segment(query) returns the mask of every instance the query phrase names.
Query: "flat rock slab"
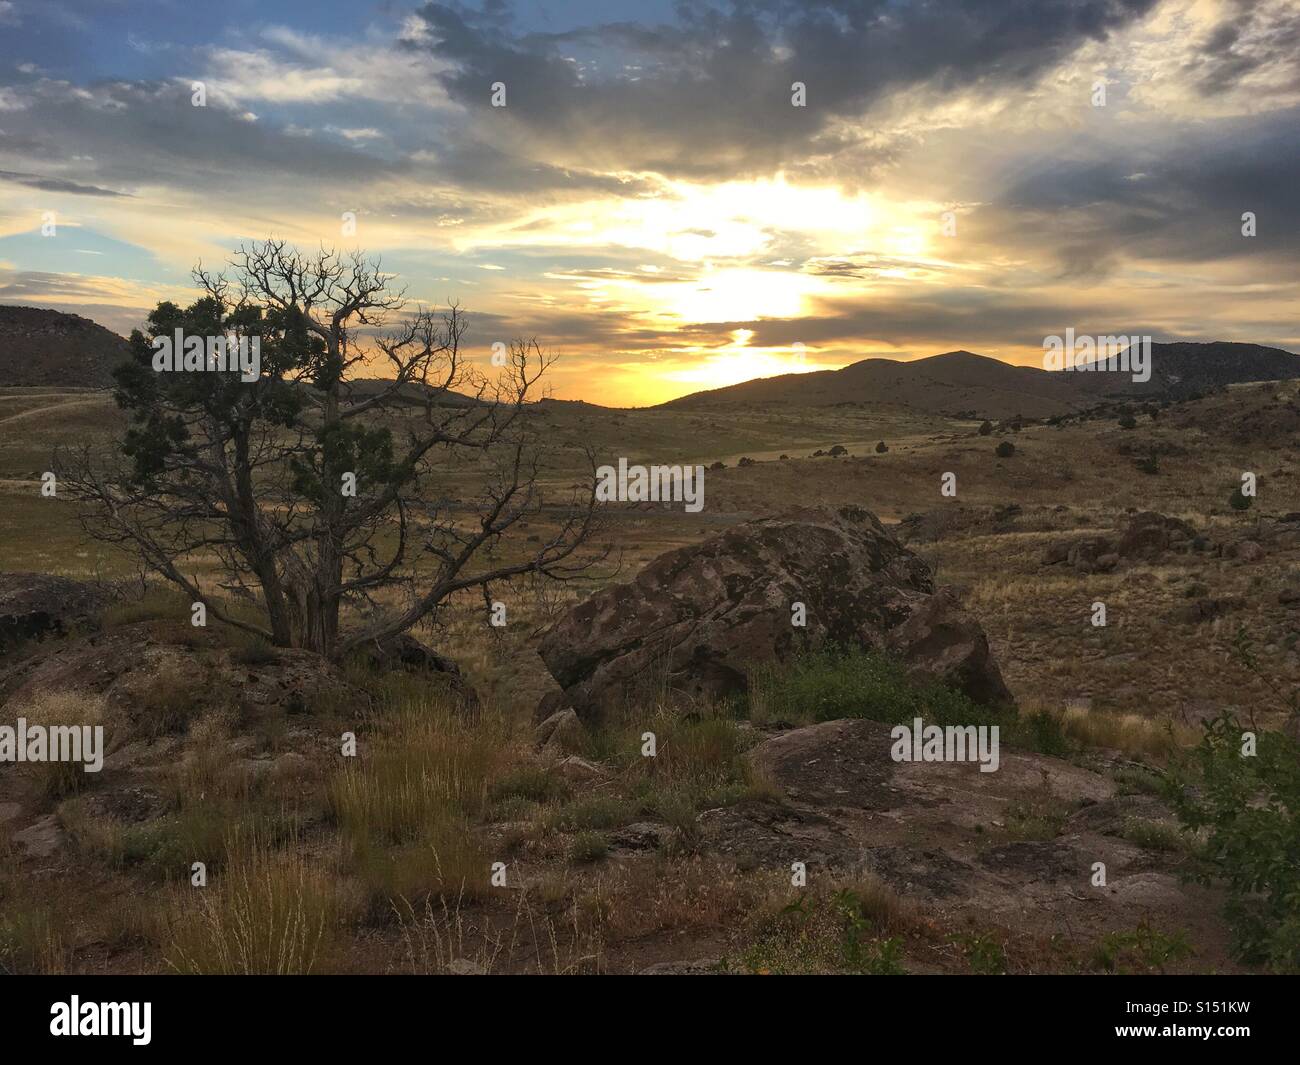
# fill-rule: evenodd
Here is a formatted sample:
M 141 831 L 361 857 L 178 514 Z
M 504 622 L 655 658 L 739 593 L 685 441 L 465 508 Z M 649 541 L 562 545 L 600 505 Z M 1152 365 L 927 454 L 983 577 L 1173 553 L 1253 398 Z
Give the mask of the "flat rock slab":
M 1111 779 L 1058 758 L 1001 748 L 998 770 L 981 773 L 978 763 L 894 762 L 890 724 L 865 720 L 838 720 L 795 729 L 765 739 L 748 754 L 753 769 L 784 796 L 701 813 L 700 824 L 705 846 L 744 869 L 789 869 L 793 862 L 804 862 L 809 878 L 874 874 L 905 897 L 961 912 L 976 912 L 1011 924 L 1060 929 L 1072 922 L 1088 925 L 1132 925 L 1145 914 L 1171 914 L 1206 905 L 1191 901 L 1167 854 L 1147 851 L 1117 835 L 1130 817 L 1160 821 L 1169 813 L 1150 796 L 1119 796 Z M 1049 806 L 1060 817 L 1060 829 L 1051 839 L 1018 839 L 1006 830 L 1015 807 Z M 1107 886 L 1092 885 L 1095 862 L 1106 864 Z

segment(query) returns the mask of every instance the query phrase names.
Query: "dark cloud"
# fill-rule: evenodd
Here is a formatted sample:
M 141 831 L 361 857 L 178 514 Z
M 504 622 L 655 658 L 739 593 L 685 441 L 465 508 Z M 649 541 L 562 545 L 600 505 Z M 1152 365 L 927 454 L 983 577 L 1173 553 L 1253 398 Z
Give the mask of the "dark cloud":
M 0 170 L 0 179 L 44 191 L 103 197 L 127 197 L 129 194 L 57 178 L 49 178 L 38 175 L 10 171 Z
M 316 186 L 332 184 L 357 184 L 409 171 L 406 162 L 381 159 L 335 141 L 293 135 L 208 99 L 208 107 L 192 107 L 189 86 L 170 82 L 107 82 L 82 89 L 66 83 L 47 80 L 23 87 L 23 107 L 4 113 L 5 146 L 19 147 L 29 166 L 56 165 L 65 169 L 71 160 L 84 160 L 85 171 L 73 185 L 164 185 L 202 192 L 245 188 L 283 195 L 273 182 L 291 180 Z M 83 188 L 50 189 L 46 190 L 83 192 Z
M 408 42 L 410 47 L 427 47 L 455 68 L 443 78 L 448 95 L 473 111 L 482 137 L 498 136 L 596 167 L 638 169 L 698 177 L 771 170 L 804 153 L 834 117 L 858 117 L 886 92 L 928 83 L 947 90 L 977 83 L 1024 85 L 1090 39 L 1098 40 L 1151 10 L 1156 0 L 1020 0 L 999 4 L 962 0 L 902 5 L 886 0 L 739 0 L 728 7 L 681 5 L 678 25 L 651 27 L 612 23 L 559 34 L 515 34 L 501 5 L 482 11 L 435 2 L 420 9 L 434 42 Z M 507 85 L 507 108 L 489 106 L 493 82 Z M 808 107 L 791 107 L 791 84 L 806 83 Z
M 1300 88 L 1300 9 L 1293 4 L 1269 5 L 1256 0 L 1237 0 L 1230 7 L 1230 12 L 1209 34 L 1199 49 L 1199 55 L 1194 67 L 1198 74 L 1197 83 L 1200 92 L 1208 97 L 1230 92 L 1252 75 L 1270 68 L 1281 68 L 1285 74 L 1274 88 L 1286 93 Z
M 991 209 L 975 213 L 965 231 L 974 241 L 1038 249 L 1057 261 L 1059 276 L 1102 277 L 1134 260 L 1199 261 L 1256 257 L 1293 268 L 1300 262 L 1300 201 L 1295 194 L 1296 173 L 1300 172 L 1300 107 L 1253 117 L 1235 116 L 1205 122 L 1154 147 L 1117 135 L 1091 155 L 1043 159 L 996 198 Z M 1257 216 L 1257 237 L 1243 237 L 1241 215 L 1249 210 Z

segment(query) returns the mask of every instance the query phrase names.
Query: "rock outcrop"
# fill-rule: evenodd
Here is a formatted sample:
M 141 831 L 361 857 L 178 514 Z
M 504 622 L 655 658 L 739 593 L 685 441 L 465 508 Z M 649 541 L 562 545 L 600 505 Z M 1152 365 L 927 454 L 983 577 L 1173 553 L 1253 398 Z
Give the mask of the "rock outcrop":
M 856 506 L 837 509 L 813 509 L 739 525 L 701 543 L 672 551 L 651 562 L 632 582 L 606 588 L 575 607 L 545 634 L 538 651 L 562 690 L 538 707 L 541 717 L 571 705 L 582 718 L 600 715 L 648 688 L 687 696 L 716 697 L 745 691 L 749 667 L 787 660 L 802 650 L 830 644 L 876 650 L 898 656 L 914 673 L 947 682 L 981 703 L 1011 702 L 981 626 L 962 612 L 952 596 L 935 592 L 927 564 L 888 534 L 874 514 Z M 803 604 L 806 626 L 792 625 L 794 604 Z
M 0 573 L 0 650 L 19 642 L 64 634 L 76 622 L 90 619 L 111 600 L 113 594 L 110 588 L 58 576 L 20 572 Z
M 1122 794 L 1112 778 L 1054 757 L 1002 747 L 998 771 L 984 774 L 974 762 L 897 762 L 892 759 L 891 725 L 868 720 L 837 720 L 786 731 L 762 741 L 748 755 L 756 771 L 773 787 L 779 797 L 704 811 L 698 824 L 703 850 L 743 868 L 786 868 L 799 861 L 813 877 L 875 875 L 905 898 L 949 912 L 974 912 L 1026 927 L 1058 928 L 1069 922 L 1099 935 L 1107 928 L 1131 927 L 1135 908 L 1155 920 L 1213 923 L 1215 899 L 1179 883 L 1179 855 L 1146 850 L 1126 837 L 1134 824 L 1154 824 L 1173 832 L 1174 816 L 1151 796 Z M 1099 888 L 1092 878 L 1096 861 L 1106 862 L 1107 884 Z
M 1185 553 L 1207 550 L 1208 542 L 1187 522 L 1155 512 L 1142 512 L 1131 517 L 1123 530 L 1115 537 L 1094 534 L 1052 544 L 1047 548 L 1042 561 L 1045 566 L 1064 563 L 1083 573 L 1110 572 L 1123 560 L 1136 561 L 1155 561 L 1168 552 Z

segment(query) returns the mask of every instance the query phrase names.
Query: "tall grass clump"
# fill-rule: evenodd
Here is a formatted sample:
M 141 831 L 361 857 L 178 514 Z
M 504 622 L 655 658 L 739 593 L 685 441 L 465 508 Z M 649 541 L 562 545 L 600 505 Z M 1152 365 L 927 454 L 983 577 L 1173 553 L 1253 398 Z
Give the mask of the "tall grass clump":
M 430 697 L 427 690 L 407 688 L 375 716 L 372 728 L 359 739 L 360 754 L 334 776 L 328 787 L 328 809 L 341 830 L 348 864 L 361 879 L 376 913 L 389 912 L 393 899 L 426 893 L 474 895 L 486 889 L 489 864 L 484 860 L 472 830 L 472 821 L 482 815 L 502 747 L 496 728 L 467 721 L 449 704 Z
M 4 722 L 13 726 L 20 717 L 25 719 L 29 727 L 38 725 L 47 729 L 77 729 L 76 743 L 80 745 L 84 739 L 83 726 L 94 727 L 103 725 L 106 707 L 104 698 L 96 693 L 68 690 L 53 690 L 45 689 L 20 705 L 5 707 Z M 85 772 L 86 761 L 49 761 L 28 764 L 29 771 L 39 774 L 41 788 L 50 798 L 61 798 L 82 791 L 94 781 L 96 774 Z M 88 758 L 89 752 L 82 748 L 83 759 Z M 106 753 L 101 745 L 98 752 L 101 757 Z M 47 745 L 47 754 L 52 753 Z
M 279 852 L 260 840 L 232 841 L 227 850 L 238 853 L 215 883 L 203 889 L 181 888 L 165 918 L 163 957 L 170 968 L 182 974 L 209 975 L 302 975 L 320 971 L 328 959 L 337 934 L 337 906 L 333 883 L 327 875 L 315 868 L 293 847 Z

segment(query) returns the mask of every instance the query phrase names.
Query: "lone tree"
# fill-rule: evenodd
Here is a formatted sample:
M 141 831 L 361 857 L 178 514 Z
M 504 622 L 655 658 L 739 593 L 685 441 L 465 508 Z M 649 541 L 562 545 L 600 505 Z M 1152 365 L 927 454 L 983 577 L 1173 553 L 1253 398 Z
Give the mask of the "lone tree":
M 565 579 L 589 567 L 595 557 L 578 549 L 594 531 L 595 481 L 561 510 L 557 532 L 506 556 L 501 549 L 511 527 L 543 504 L 538 478 L 541 456 L 526 407 L 551 361 L 533 341 L 513 341 L 495 379 L 467 363 L 460 352 L 466 319 L 455 305 L 442 314 L 406 307 L 375 260 L 323 250 L 309 256 L 273 239 L 240 248 L 226 273 L 193 272 L 203 296 L 187 308 L 161 302 L 131 339 L 132 360 L 116 371 L 115 399 L 128 415 L 128 428 L 111 457 L 84 447 L 56 455 L 60 486 L 84 504 L 84 525 L 95 538 L 133 548 L 148 569 L 177 585 L 219 621 L 262 636 L 277 646 L 307 649 L 337 660 L 366 643 L 388 639 L 434 617 L 447 598 L 466 589 L 481 589 L 530 574 Z M 168 372 L 154 370 L 154 338 L 174 336 L 177 329 L 187 336 L 237 338 L 260 343 L 260 374 L 250 382 L 224 371 Z M 192 570 L 198 555 L 216 556 L 227 589 L 261 600 L 265 623 L 236 615 L 204 591 Z M 453 497 L 450 474 L 474 486 L 468 506 Z M 380 331 L 369 354 L 356 343 L 361 328 Z M 342 630 L 344 604 L 354 604 L 356 623 Z

